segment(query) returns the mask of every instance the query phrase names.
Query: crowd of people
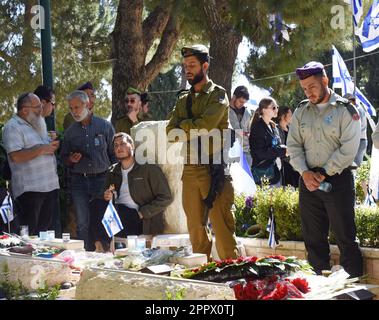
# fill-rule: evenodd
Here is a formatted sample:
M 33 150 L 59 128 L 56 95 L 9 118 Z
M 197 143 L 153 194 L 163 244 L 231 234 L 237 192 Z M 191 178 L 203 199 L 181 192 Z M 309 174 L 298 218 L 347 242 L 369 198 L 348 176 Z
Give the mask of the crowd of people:
M 194 252 L 205 253 L 211 260 L 212 236 L 209 232 L 208 218 L 215 238 L 219 259 L 236 258 L 238 254 L 233 211 L 234 197 L 233 184 L 225 169 L 228 163 L 212 161 L 215 156 L 213 148 L 195 145 L 190 130 L 233 130 L 235 139 L 239 141 L 255 182 L 259 185 L 266 183 L 272 188 L 288 185 L 299 189 L 301 224 L 309 261 L 317 273 L 330 268 L 328 234 L 329 228 L 334 231 L 341 254 L 341 264 L 351 276 L 359 276 L 363 274 L 362 257 L 357 241 L 354 218 L 355 190 L 352 169 L 361 165 L 367 145 L 365 110 L 356 104 L 355 95 L 349 94 L 342 98 L 329 88 L 329 81 L 321 62 L 311 62 L 295 71 L 307 98 L 294 110 L 286 106 L 279 107 L 275 99 L 268 97 L 261 99 L 255 111 L 248 107 L 249 93 L 245 86 L 237 86 L 229 102 L 227 91 L 207 77 L 211 59 L 207 47 L 197 45 L 181 49 L 185 74 L 191 88 L 180 92 L 175 106 L 170 113 L 166 130 L 180 129 L 186 133 L 188 158 L 195 147 L 210 156 L 210 163 L 203 163 L 200 157 L 185 164 L 182 177 L 183 186 L 182 201 L 187 220 L 188 231 Z M 138 163 L 134 156 L 134 142 L 130 135 L 131 128 L 141 121 L 152 120 L 148 105 L 148 95 L 135 88 L 128 88 L 125 98 L 125 111 L 113 124 L 95 115 L 95 91 L 91 83 L 87 82 L 67 96 L 69 111 L 64 120 L 64 136 L 60 141 L 55 132 L 47 130 L 44 118 L 49 116 L 55 108 L 55 92 L 48 87 L 40 86 L 33 92 L 21 94 L 17 99 L 16 112 L 3 128 L 3 140 L 11 171 L 11 193 L 19 225 L 28 225 L 30 235 L 38 235 L 39 231 L 56 230 L 56 235 L 60 236 L 62 230 L 59 205 L 59 182 L 56 157 L 58 150 L 70 183 L 65 191 L 71 197 L 76 215 L 77 238 L 84 240 L 86 250 L 108 251 L 110 241 L 101 221 L 109 201 L 113 201 L 125 228 L 118 236 L 162 233 L 164 229 L 163 213 L 173 200 L 167 179 L 158 165 Z M 379 125 L 372 136 L 375 147 L 379 147 Z M 320 185 L 326 182 L 332 186 L 329 192 L 321 190 Z

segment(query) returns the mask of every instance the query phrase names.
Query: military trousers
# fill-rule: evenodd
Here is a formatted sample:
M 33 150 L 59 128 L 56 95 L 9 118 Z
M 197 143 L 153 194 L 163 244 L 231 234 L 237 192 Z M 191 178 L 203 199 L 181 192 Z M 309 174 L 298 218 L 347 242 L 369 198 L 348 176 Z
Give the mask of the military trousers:
M 194 253 L 202 253 L 207 255 L 209 260 L 213 242 L 209 240 L 204 226 L 204 215 L 205 205 L 203 201 L 207 196 L 209 191 L 211 180 L 209 172 L 209 166 L 203 165 L 185 165 L 182 178 L 183 184 L 183 207 L 186 215 L 189 234 Z M 237 245 L 235 235 L 235 218 L 233 210 L 234 196 L 234 190 L 230 180 L 226 179 L 222 192 L 216 198 L 213 204 L 213 208 L 209 212 L 209 217 L 215 237 L 215 245 L 220 259 L 236 258 L 238 254 Z
M 344 170 L 341 174 L 337 174 L 325 180 L 332 184 L 332 189 L 329 193 L 318 190 L 311 192 L 307 189 L 301 177 L 300 179 L 299 192 L 299 202 L 303 236 L 308 256 L 308 260 L 317 273 L 320 274 L 322 270 L 330 270 L 330 251 L 328 239 L 329 229 L 334 233 L 340 253 L 340 263 L 351 277 L 361 276 L 363 273 L 363 261 L 361 252 L 356 238 L 355 213 L 354 209 L 355 203 L 355 189 L 353 176 L 351 170 Z

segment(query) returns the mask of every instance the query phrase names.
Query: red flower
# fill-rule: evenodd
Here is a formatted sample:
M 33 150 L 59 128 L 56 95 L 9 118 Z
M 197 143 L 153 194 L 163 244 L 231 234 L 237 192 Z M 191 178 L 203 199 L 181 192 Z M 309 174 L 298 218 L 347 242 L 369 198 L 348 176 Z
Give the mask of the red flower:
M 241 256 L 237 258 L 236 263 L 240 263 L 245 261 L 245 258 Z
M 254 281 L 249 281 L 244 287 L 244 296 L 246 300 L 258 300 L 261 295 L 262 291 L 263 290 L 259 290 L 255 285 Z
M 4 236 L 0 236 L 0 240 L 7 239 L 10 237 L 6 235 L 2 235 Z
M 298 288 L 290 282 L 284 282 L 287 288 L 288 292 L 287 298 L 304 298 L 302 294 Z
M 244 300 L 244 291 L 243 284 L 241 283 L 237 283 L 239 284 L 236 284 L 233 288 L 235 296 L 237 300 Z
M 281 283 L 277 283 L 274 290 L 270 293 L 262 298 L 262 300 L 282 300 L 286 298 L 288 293 L 288 290 L 286 285 Z
M 251 263 L 255 263 L 258 259 L 257 257 L 253 256 L 249 257 L 246 257 L 245 260 L 246 262 Z
M 299 290 L 304 294 L 310 291 L 310 288 L 308 283 L 305 279 L 299 278 L 297 278 L 289 281 Z

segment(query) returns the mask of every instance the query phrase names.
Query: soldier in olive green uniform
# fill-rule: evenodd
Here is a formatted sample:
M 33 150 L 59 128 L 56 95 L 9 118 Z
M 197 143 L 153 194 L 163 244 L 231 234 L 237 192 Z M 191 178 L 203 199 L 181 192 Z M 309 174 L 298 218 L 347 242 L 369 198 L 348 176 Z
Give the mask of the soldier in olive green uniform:
M 225 90 L 211 81 L 207 75 L 209 64 L 209 58 L 208 49 L 202 45 L 196 45 L 189 48 L 182 48 L 183 61 L 187 79 L 192 86 L 190 90 L 182 92 L 171 115 L 167 128 L 167 132 L 175 128 L 184 130 L 188 137 L 191 129 L 205 129 L 209 132 L 213 129 L 221 131 L 228 128 L 228 100 Z M 211 184 L 210 165 L 201 164 L 201 157 L 197 158 L 197 150 L 188 138 L 187 145 L 187 163 L 184 167 L 182 180 L 183 184 L 183 206 L 186 214 L 189 233 L 194 252 L 207 254 L 209 259 L 211 252 L 212 242 L 207 235 L 204 225 L 205 198 L 207 198 Z M 234 191 L 230 179 L 225 178 L 222 191 L 217 196 L 209 212 L 209 216 L 216 239 L 216 246 L 218 254 L 221 259 L 236 258 L 238 252 L 236 247 L 234 214 L 231 210 L 234 202 Z M 221 149 L 212 150 L 213 146 L 210 142 L 209 149 L 199 145 L 200 150 L 215 159 L 215 153 Z
M 328 81 L 323 64 L 316 62 L 311 62 L 296 70 L 301 85 L 308 99 L 301 102 L 299 106 L 294 113 L 290 127 L 287 142 L 291 165 L 300 173 L 299 195 L 302 230 L 309 261 L 317 273 L 330 269 L 330 253 L 328 240 L 329 226 L 335 234 L 340 253 L 340 263 L 351 277 L 361 276 L 363 272 L 362 256 L 356 238 L 356 228 L 354 219 L 355 191 L 354 180 L 350 168 L 357 153 L 360 140 L 360 118 L 357 110 L 348 100 L 340 97 L 328 88 Z M 331 192 L 322 191 L 325 181 L 331 184 Z
M 127 114 L 116 121 L 115 126 L 115 132 L 122 132 L 130 134 L 131 128 L 139 123 L 140 119 L 139 120 L 138 116 L 141 112 L 142 105 L 141 102 L 141 91 L 131 87 L 127 89 L 127 93 L 125 101 L 127 108 Z

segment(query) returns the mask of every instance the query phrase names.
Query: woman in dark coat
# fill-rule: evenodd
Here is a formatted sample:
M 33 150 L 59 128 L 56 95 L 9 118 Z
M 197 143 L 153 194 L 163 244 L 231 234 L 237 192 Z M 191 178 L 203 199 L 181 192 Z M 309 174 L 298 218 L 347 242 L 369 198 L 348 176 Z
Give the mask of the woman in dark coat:
M 281 140 L 281 143 L 285 145 L 287 144 L 287 138 L 289 127 L 292 117 L 292 110 L 288 107 L 284 106 L 279 108 L 278 115 L 274 120 L 277 124 L 277 126 Z M 281 171 L 282 175 L 282 185 L 285 186 L 290 185 L 297 188 L 299 184 L 299 180 L 300 176 L 298 172 L 294 170 L 290 163 L 290 158 L 285 156 L 282 160 L 282 167 Z
M 277 165 L 276 159 L 281 158 L 286 156 L 286 146 L 281 144 L 279 133 L 276 124 L 271 120 L 276 117 L 278 112 L 278 106 L 275 100 L 269 96 L 261 100 L 258 108 L 255 112 L 251 125 L 249 138 L 250 150 L 252 158 L 252 171 L 255 182 L 259 185 L 262 183 L 262 176 L 266 176 L 268 179 L 269 185 L 276 186 L 281 186 L 281 177 L 279 169 Z

